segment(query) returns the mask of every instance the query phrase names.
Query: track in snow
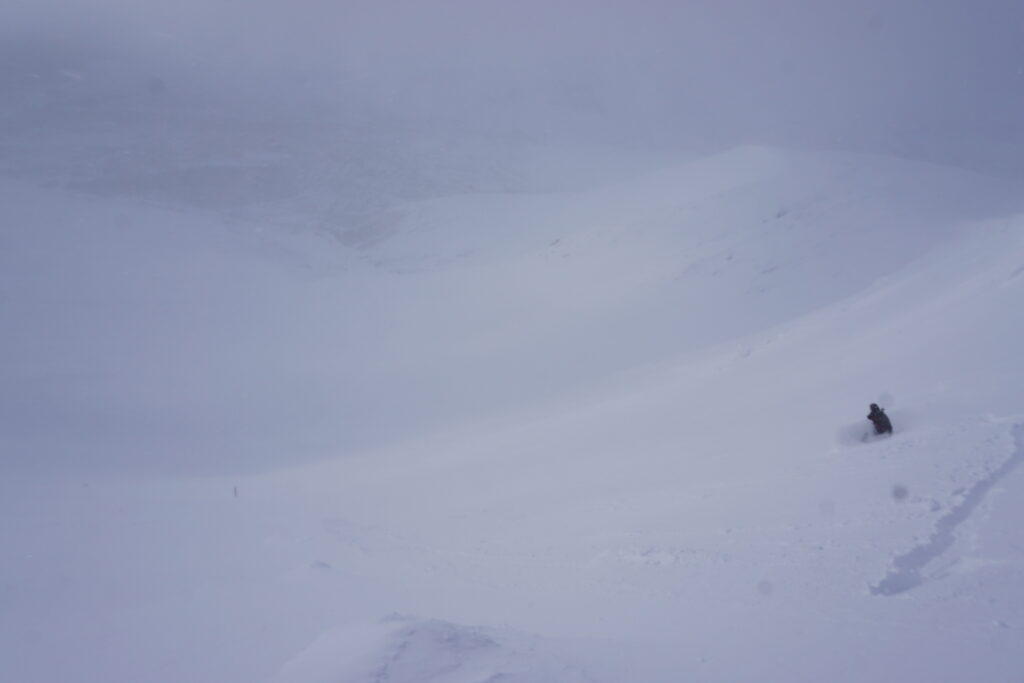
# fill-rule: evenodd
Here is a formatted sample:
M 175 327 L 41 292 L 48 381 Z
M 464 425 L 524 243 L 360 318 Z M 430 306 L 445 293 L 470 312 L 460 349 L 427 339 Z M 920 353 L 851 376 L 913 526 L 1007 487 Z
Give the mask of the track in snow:
M 1013 429 L 1016 445 L 1013 452 L 1002 465 L 977 482 L 966 492 L 961 503 L 937 521 L 935 530 L 927 541 L 894 558 L 891 569 L 885 578 L 869 588 L 872 595 L 893 596 L 907 592 L 923 584 L 927 579 L 921 572 L 933 560 L 939 557 L 949 549 L 956 540 L 956 529 L 967 520 L 992 488 L 1015 469 L 1024 459 L 1024 423 L 1018 423 Z

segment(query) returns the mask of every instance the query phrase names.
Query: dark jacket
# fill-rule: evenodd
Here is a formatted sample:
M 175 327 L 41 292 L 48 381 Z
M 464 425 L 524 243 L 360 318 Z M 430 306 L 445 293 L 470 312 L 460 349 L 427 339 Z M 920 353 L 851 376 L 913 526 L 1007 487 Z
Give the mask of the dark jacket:
M 873 423 L 876 434 L 891 434 L 893 430 L 892 425 L 890 420 L 883 410 L 876 404 L 871 404 L 870 408 L 870 412 L 867 417 Z

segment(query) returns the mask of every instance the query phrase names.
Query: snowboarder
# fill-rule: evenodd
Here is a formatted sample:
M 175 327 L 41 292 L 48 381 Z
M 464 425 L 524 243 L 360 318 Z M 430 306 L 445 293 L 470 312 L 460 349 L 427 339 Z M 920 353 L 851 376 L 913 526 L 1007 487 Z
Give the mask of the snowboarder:
M 870 412 L 867 417 L 874 424 L 875 433 L 879 435 L 884 434 L 892 434 L 893 428 L 890 419 L 885 413 L 884 409 L 881 409 L 877 404 L 873 403 L 870 406 Z

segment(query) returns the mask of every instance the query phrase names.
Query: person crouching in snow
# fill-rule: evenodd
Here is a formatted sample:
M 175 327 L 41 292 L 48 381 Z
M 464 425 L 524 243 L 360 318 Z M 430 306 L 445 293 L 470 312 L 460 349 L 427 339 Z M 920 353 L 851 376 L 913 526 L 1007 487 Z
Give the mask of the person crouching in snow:
M 893 428 L 890 420 L 883 410 L 877 404 L 873 403 L 870 406 L 870 412 L 867 418 L 874 424 L 875 433 L 879 435 L 884 434 L 892 434 Z

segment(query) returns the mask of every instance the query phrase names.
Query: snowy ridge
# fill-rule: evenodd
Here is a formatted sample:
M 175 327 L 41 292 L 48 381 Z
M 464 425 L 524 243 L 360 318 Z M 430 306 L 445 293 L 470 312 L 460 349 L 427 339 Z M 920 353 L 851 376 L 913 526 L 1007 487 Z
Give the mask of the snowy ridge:
M 491 588 L 542 593 L 578 617 L 537 623 L 535 627 L 600 637 L 631 637 L 624 623 L 593 628 L 601 612 L 567 598 L 580 588 L 623 619 L 641 618 L 658 641 L 689 623 L 686 644 L 674 641 L 678 667 L 713 670 L 724 679 L 744 679 L 760 668 L 731 660 L 722 633 L 757 629 L 762 611 L 788 623 L 813 623 L 817 605 L 828 605 L 834 619 L 871 618 L 871 634 L 840 630 L 852 651 L 874 650 L 877 669 L 862 676 L 886 680 L 893 667 L 886 644 L 889 609 L 862 605 L 866 595 L 895 593 L 891 577 L 878 582 L 879 574 L 932 582 L 930 594 L 976 611 L 963 587 L 985 577 L 1019 573 L 1020 562 L 977 561 L 978 525 L 1001 524 L 988 493 L 1013 472 L 1012 423 L 969 413 L 976 394 L 951 395 L 948 386 L 967 387 L 979 376 L 989 395 L 1013 404 L 1015 350 L 990 337 L 991 325 L 1004 320 L 1020 290 L 1015 273 L 1024 224 L 1015 221 L 981 226 L 914 262 L 862 294 L 776 329 L 740 353 L 725 347 L 634 378 L 628 390 L 556 417 L 494 433 L 418 444 L 414 450 L 431 454 L 426 462 L 388 473 L 388 485 L 403 488 L 418 516 L 391 525 L 433 536 L 430 529 L 446 527 L 453 542 L 435 538 L 428 553 L 433 571 L 479 581 L 486 576 L 507 576 Z M 828 444 L 830 434 L 815 428 L 832 409 L 811 403 L 800 405 L 806 427 L 796 440 L 786 427 L 787 401 L 778 401 L 779 377 L 809 377 L 801 367 L 811 364 L 814 382 L 837 382 L 846 388 L 836 394 L 856 393 L 865 358 L 894 386 L 919 388 L 892 411 L 898 434 L 865 444 L 839 439 L 830 455 L 805 450 L 805 440 Z M 772 652 L 798 652 L 803 646 L 780 633 L 747 647 L 754 661 L 766 661 Z M 767 461 L 741 456 L 755 443 L 745 434 L 728 433 L 737 412 L 768 447 Z M 830 659 L 804 658 L 779 670 L 798 680 L 816 680 Z M 933 330 L 960 330 L 960 339 L 927 347 L 920 344 Z M 706 595 L 720 596 L 711 611 L 701 610 L 696 632 L 687 616 Z M 980 666 L 954 647 L 958 659 L 940 658 L 943 667 Z M 453 472 L 472 481 L 469 513 Z M 692 394 L 713 406 L 691 418 L 679 406 L 693 410 Z M 512 610 L 520 623 L 531 623 L 538 606 Z M 655 669 L 646 680 L 675 680 L 669 669 Z M 957 643 L 956 628 L 927 640 Z M 513 496 L 502 473 L 521 473 Z M 963 347 L 986 349 L 986 356 L 960 357 Z M 545 519 L 558 517 L 559 529 L 545 534 Z M 1013 661 L 1008 649 L 988 667 Z M 739 406 L 732 392 L 741 385 L 746 394 Z M 336 482 L 337 477 L 320 470 L 315 478 Z M 727 405 L 735 412 L 716 417 L 715 409 Z M 536 456 L 524 444 L 546 444 Z M 1016 620 L 991 619 L 1012 630 Z M 672 433 L 669 443 L 649 435 Z M 922 550 L 906 552 L 912 538 Z M 996 611 L 1016 609 L 1012 600 Z
M 407 205 L 401 225 L 358 249 L 324 257 L 329 242 L 217 217 L 7 184 L 0 189 L 14 216 L 1 253 L 0 442 L 1 585 L 11 588 L 0 618 L 0 678 L 28 683 L 58 680 L 360 682 L 787 680 L 1016 680 L 1024 620 L 1022 511 L 1020 330 L 1024 328 L 1024 220 L 1012 208 L 1020 195 L 977 176 L 890 160 L 748 148 L 601 190 L 543 197 L 464 197 Z M 896 425 L 893 437 L 863 440 L 868 402 L 882 402 Z M 494 213 L 494 242 L 476 229 Z

